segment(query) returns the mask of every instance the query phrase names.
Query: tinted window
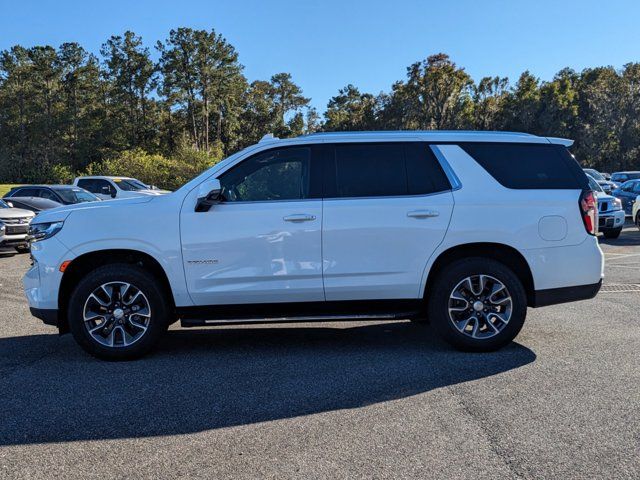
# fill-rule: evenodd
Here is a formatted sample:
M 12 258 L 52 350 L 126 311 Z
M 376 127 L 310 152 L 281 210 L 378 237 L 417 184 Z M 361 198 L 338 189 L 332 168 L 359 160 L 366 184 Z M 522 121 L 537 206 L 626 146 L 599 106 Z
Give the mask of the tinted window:
M 59 200 L 55 194 L 48 189 L 42 188 L 43 189 L 39 189 L 39 197 L 55 201 Z
M 478 143 L 474 144 L 464 144 L 460 146 L 500 183 L 507 188 L 520 189 L 583 189 L 588 188 L 588 182 L 585 174 L 565 147 L 560 145 L 542 144 L 525 144 L 515 143 L 511 144 Z
M 148 187 L 144 185 L 140 182 L 136 180 L 132 179 L 114 179 L 114 181 L 119 188 L 125 191 L 135 191 L 148 189 Z
M 90 192 L 97 193 L 96 183 L 95 180 L 91 179 L 82 179 L 78 180 L 78 186 Z
M 392 142 L 375 144 L 335 144 L 333 154 L 326 157 L 327 173 L 325 177 L 325 197 L 357 197 L 396 196 L 426 194 L 450 189 L 447 179 L 430 149 L 426 144 L 418 142 Z
M 32 197 L 36 197 L 39 195 L 38 190 L 40 189 L 34 188 L 22 188 L 16 190 L 11 193 L 11 196 Z
M 222 194 L 225 200 L 229 202 L 244 201 L 270 201 L 304 199 L 310 197 L 311 175 L 311 159 L 310 148 L 292 148 L 272 150 L 258 154 L 242 162 L 220 178 L 223 189 Z
M 99 198 L 93 194 L 80 188 L 69 188 L 67 189 L 58 189 L 57 192 L 64 201 L 66 203 L 72 204 L 88 202 L 99 201 Z

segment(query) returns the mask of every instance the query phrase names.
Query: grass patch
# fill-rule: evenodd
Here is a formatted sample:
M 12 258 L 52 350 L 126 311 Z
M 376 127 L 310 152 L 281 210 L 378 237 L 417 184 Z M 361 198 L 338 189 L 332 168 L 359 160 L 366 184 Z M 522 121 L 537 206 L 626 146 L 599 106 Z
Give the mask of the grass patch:
M 20 185 L 18 184 L 0 184 L 0 198 L 4 196 L 11 188 Z

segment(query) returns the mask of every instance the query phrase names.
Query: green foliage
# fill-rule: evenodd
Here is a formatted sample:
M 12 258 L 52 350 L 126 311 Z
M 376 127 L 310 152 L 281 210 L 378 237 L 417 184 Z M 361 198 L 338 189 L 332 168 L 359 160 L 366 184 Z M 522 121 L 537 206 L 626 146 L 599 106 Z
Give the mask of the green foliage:
M 374 95 L 349 84 L 330 99 L 322 120 L 288 72 L 275 73 L 269 80 L 246 80 L 236 49 L 216 31 L 177 28 L 155 46 L 160 56 L 156 63 L 141 37 L 130 31 L 110 37 L 102 46 L 99 59 L 76 43 L 26 48 L 18 45 L 0 52 L 0 182 L 67 182 L 78 172 L 118 174 L 136 176 L 149 183 L 172 188 L 223 157 L 257 141 L 268 132 L 283 138 L 321 130 L 469 129 L 522 131 L 542 135 L 575 138 L 574 152 L 583 163 L 603 170 L 640 169 L 640 63 L 629 63 L 620 70 L 609 67 L 590 68 L 580 72 L 564 68 L 551 81 L 542 81 L 525 71 L 513 85 L 503 77 L 485 77 L 476 82 L 443 52 L 409 65 L 405 78 L 391 85 L 389 91 Z
M 100 163 L 90 165 L 85 174 L 90 175 L 105 175 L 134 177 L 148 184 L 170 190 L 174 190 L 216 163 L 221 159 L 221 149 L 217 148 L 217 157 L 205 152 L 187 147 L 179 149 L 174 156 L 167 158 L 160 154 L 151 154 L 139 149 L 129 150 L 121 152 L 115 157 L 107 159 Z

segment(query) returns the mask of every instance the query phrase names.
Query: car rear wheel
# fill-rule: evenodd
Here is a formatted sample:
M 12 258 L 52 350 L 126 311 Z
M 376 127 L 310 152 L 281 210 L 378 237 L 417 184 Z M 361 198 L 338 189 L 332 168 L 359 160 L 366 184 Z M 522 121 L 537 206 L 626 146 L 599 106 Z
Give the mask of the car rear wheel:
M 636 225 L 639 230 L 640 230 L 640 213 L 639 211 L 636 215 L 635 222 Z
M 527 302 L 524 287 L 515 273 L 503 264 L 491 259 L 473 257 L 455 261 L 439 273 L 432 290 L 427 300 L 429 317 L 435 329 L 443 339 L 458 349 L 469 351 L 492 351 L 500 348 L 511 342 L 521 330 L 526 316 Z
M 79 282 L 71 297 L 68 309 L 69 327 L 76 341 L 89 353 L 99 358 L 110 360 L 124 360 L 137 358 L 149 352 L 156 344 L 168 327 L 169 309 L 161 289 L 151 275 L 141 267 L 128 264 L 113 264 L 98 268 L 87 275 Z

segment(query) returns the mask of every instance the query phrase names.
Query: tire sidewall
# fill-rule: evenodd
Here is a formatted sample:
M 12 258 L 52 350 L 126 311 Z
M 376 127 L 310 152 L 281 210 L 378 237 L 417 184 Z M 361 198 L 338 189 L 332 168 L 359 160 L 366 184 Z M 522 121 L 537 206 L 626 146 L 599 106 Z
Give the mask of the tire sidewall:
M 527 310 L 527 298 L 523 285 L 515 273 L 503 264 L 495 260 L 475 257 L 455 261 L 440 272 L 436 280 L 432 291 L 427 300 L 429 317 L 433 326 L 443 339 L 457 348 L 467 351 L 492 351 L 500 348 L 511 342 L 517 335 L 523 326 Z M 502 282 L 507 288 L 512 299 L 512 313 L 509 322 L 500 333 L 490 338 L 484 339 L 475 339 L 463 334 L 456 329 L 449 317 L 448 308 L 450 295 L 458 283 L 467 277 L 480 274 L 491 276 Z
M 134 265 L 124 264 L 114 264 L 97 268 L 79 281 L 70 298 L 68 309 L 69 327 L 76 341 L 89 353 L 99 358 L 110 360 L 125 360 L 137 358 L 149 352 L 157 343 L 159 339 L 168 327 L 168 307 L 161 290 L 147 271 Z M 101 285 L 113 281 L 121 281 L 129 283 L 142 291 L 149 302 L 152 314 L 147 331 L 140 339 L 130 346 L 113 348 L 102 345 L 92 338 L 84 324 L 83 313 L 85 303 L 90 294 Z

